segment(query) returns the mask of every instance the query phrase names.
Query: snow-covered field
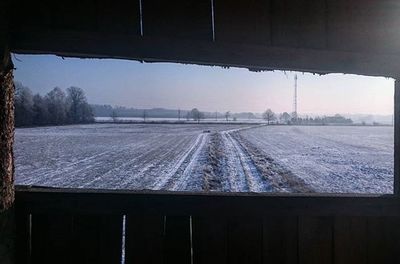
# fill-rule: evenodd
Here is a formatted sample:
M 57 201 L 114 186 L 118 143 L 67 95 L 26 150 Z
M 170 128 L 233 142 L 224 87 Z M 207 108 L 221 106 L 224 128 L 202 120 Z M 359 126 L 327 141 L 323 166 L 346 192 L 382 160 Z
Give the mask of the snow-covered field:
M 393 127 L 332 127 L 258 126 L 223 124 L 96 124 L 55 127 L 31 128 L 17 129 L 15 149 L 16 165 L 16 184 L 61 187 L 123 189 L 139 189 L 189 191 L 280 192 L 346 192 L 391 193 L 393 178 Z
M 394 132 L 393 127 L 388 127 L 322 126 L 305 126 L 301 127 L 289 126 L 265 126 L 260 128 L 244 131 L 241 134 L 244 141 L 260 150 L 262 154 L 271 157 L 273 161 L 300 178 L 316 192 L 363 193 L 393 193 L 394 155 Z

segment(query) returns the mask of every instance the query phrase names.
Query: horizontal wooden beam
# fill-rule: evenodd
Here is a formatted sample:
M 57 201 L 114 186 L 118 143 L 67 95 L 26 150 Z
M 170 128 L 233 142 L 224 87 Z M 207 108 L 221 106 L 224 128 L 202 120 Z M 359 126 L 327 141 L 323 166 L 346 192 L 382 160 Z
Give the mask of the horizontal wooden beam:
M 46 212 L 57 213 L 73 213 L 132 214 L 196 215 L 229 216 L 240 216 L 293 215 L 336 216 L 400 216 L 400 200 L 394 196 L 342 195 L 301 195 L 226 193 L 195 193 L 161 192 L 142 191 L 142 192 L 123 191 L 68 189 L 35 188 L 17 188 L 16 201 L 17 210 L 22 210 L 31 213 L 42 213 Z
M 99 58 L 114 58 L 136 60 L 150 62 L 168 62 L 229 67 L 242 67 L 257 71 L 268 70 L 288 70 L 308 72 L 321 74 L 334 73 L 341 73 L 391 77 L 399 76 L 400 66 L 400 55 L 396 54 L 376 53 L 363 53 L 309 49 L 274 47 L 263 45 L 252 45 L 236 43 L 164 38 L 145 37 L 126 35 L 109 35 L 94 33 L 47 31 L 26 30 L 12 33 L 11 50 L 16 53 L 45 54 L 54 54 L 66 57 Z

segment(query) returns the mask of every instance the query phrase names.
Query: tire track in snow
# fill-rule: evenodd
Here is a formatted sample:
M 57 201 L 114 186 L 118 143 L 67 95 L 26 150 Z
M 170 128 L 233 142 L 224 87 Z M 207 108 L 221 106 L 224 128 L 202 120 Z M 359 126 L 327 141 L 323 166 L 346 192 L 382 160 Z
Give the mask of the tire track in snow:
M 194 180 L 194 176 L 199 173 L 197 169 L 197 173 L 192 173 L 201 165 L 198 161 L 201 152 L 205 145 L 205 143 L 208 139 L 208 135 L 202 132 L 197 138 L 195 142 L 175 164 L 174 166 L 174 170 L 165 177 L 161 178 L 155 182 L 154 187 L 151 189 L 158 190 L 164 189 L 167 190 L 186 190 L 185 188 L 191 180 Z
M 238 130 L 230 130 L 221 132 L 224 147 L 227 161 L 225 166 L 227 171 L 224 174 L 228 177 L 227 181 L 229 182 L 230 187 L 230 191 L 239 192 L 264 192 L 271 191 L 272 187 L 265 181 L 255 165 L 251 157 L 243 148 L 240 144 L 230 133 L 234 132 Z

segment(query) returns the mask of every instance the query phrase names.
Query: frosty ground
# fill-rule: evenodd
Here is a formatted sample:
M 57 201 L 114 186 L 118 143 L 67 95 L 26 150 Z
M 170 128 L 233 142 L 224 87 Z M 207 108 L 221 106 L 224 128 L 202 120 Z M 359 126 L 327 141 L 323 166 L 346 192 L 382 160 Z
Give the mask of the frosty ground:
M 17 129 L 15 149 L 16 167 L 16 183 L 22 185 L 48 186 L 57 187 L 150 190 L 246 192 L 318 192 L 341 193 L 391 193 L 393 189 L 393 127 L 322 126 L 276 126 L 220 124 L 94 124 L 84 125 Z

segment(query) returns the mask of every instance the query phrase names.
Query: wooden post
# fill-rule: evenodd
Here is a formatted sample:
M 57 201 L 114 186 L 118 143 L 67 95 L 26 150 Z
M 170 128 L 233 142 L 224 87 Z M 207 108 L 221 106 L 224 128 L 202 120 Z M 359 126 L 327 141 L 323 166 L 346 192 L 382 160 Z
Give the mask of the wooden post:
M 13 72 L 13 65 L 10 58 L 10 54 L 6 48 L 2 47 L 0 42 L 0 263 L 9 264 L 14 263 L 15 230 L 13 204 L 14 204 L 14 166 L 13 153 L 14 131 L 14 95 Z
M 13 72 L 13 66 L 8 48 L 8 32 L 9 6 L 10 0 L 0 1 L 0 263 L 5 264 L 11 264 L 15 263 L 15 233 L 14 208 L 14 169 L 13 152 L 14 130 L 14 95 Z
M 394 194 L 398 196 L 400 196 L 400 77 L 395 80 L 394 99 Z
M 13 66 L 10 58 L 10 54 L 4 49 L 3 49 L 0 68 L 0 212 L 9 209 L 12 205 L 14 201 L 14 170 L 13 153 L 14 131 L 14 95 L 13 72 Z

